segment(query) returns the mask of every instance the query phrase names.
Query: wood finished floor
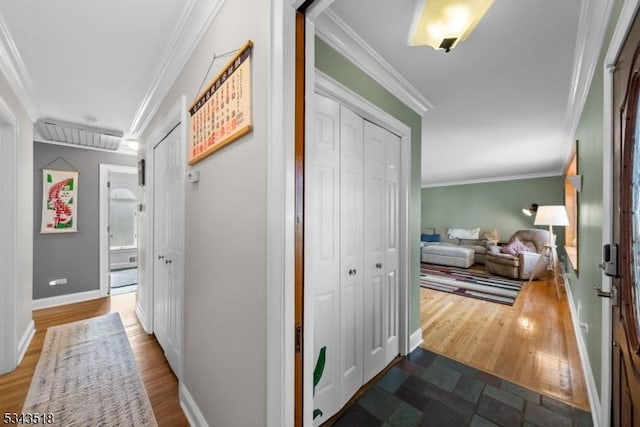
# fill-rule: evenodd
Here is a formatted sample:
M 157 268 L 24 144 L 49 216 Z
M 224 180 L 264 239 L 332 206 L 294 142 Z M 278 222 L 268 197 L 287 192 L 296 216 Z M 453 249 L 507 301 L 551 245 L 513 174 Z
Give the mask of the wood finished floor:
M 146 334 L 139 323 L 134 312 L 136 292 L 90 301 L 34 311 L 33 318 L 35 323 L 36 333 L 19 367 L 13 372 L 0 376 L 0 414 L 7 412 L 20 413 L 30 385 L 41 351 L 47 328 L 58 325 L 102 315 L 111 312 L 119 312 L 128 336 L 156 418 L 159 426 L 189 426 L 179 404 L 177 379 L 171 370 L 158 343 L 153 335 Z
M 584 410 L 589 410 L 588 396 L 567 300 L 563 290 L 561 300 L 557 300 L 555 286 L 551 280 L 547 279 L 524 284 L 513 307 L 421 288 L 421 323 L 424 341 L 422 347 L 476 368 L 490 373 L 524 387 L 568 403 Z

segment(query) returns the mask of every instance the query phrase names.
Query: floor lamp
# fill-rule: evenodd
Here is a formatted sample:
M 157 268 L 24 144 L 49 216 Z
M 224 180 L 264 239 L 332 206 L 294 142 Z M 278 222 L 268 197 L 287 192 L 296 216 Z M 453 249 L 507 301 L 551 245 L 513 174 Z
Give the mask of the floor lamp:
M 565 206 L 561 205 L 550 205 L 546 206 L 539 206 L 534 221 L 534 225 L 549 225 L 549 242 L 544 245 L 544 249 L 530 276 L 529 283 L 531 282 L 542 265 L 547 254 L 549 261 L 547 269 L 552 270 L 556 287 L 557 298 L 560 299 L 560 295 L 557 268 L 557 248 L 553 233 L 553 226 L 568 226 L 569 222 Z

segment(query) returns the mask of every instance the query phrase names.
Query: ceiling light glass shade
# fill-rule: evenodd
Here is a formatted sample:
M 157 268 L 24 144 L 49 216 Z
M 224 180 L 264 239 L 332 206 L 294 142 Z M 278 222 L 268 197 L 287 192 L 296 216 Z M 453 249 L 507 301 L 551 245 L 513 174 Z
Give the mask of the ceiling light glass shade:
M 464 41 L 471 33 L 495 0 L 418 0 L 411 31 L 409 37 L 409 44 L 413 46 L 427 45 L 437 49 L 444 49 L 448 51 L 456 46 L 460 41 Z
M 548 206 L 539 206 L 536 215 L 534 222 L 534 225 L 544 225 L 561 226 L 565 226 L 569 225 L 569 222 L 565 206 L 561 205 L 552 205 Z

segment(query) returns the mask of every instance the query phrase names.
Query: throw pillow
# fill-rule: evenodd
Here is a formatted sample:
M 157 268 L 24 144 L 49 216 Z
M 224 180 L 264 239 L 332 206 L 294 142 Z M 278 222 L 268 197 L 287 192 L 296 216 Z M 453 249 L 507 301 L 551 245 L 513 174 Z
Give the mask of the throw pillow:
M 506 245 L 502 247 L 501 251 L 504 253 L 514 255 L 521 252 L 525 252 L 529 251 L 529 248 L 518 239 L 517 238 L 510 242 Z
M 426 242 L 440 242 L 440 234 L 422 234 L 421 237 L 421 241 Z

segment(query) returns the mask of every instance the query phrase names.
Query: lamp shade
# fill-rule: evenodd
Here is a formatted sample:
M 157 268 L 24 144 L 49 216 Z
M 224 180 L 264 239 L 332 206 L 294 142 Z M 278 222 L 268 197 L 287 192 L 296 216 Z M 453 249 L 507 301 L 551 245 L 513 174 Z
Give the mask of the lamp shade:
M 534 225 L 544 225 L 561 226 L 565 226 L 569 225 L 569 222 L 566 210 L 564 205 L 549 205 L 545 206 L 539 206 L 535 216 Z
M 471 33 L 495 0 L 418 0 L 409 38 L 409 44 L 413 46 L 420 45 L 427 45 L 437 49 L 443 49 L 448 51 L 456 46 L 458 42 L 466 39 Z

